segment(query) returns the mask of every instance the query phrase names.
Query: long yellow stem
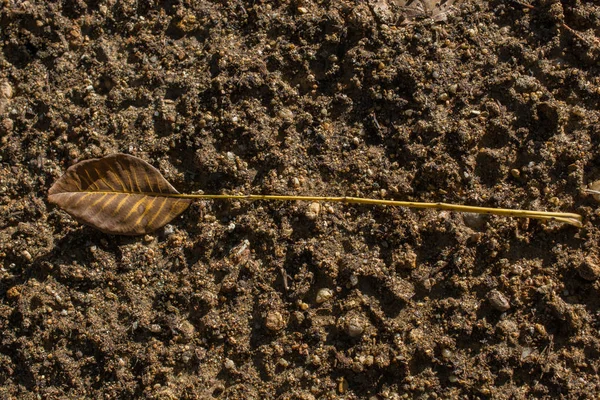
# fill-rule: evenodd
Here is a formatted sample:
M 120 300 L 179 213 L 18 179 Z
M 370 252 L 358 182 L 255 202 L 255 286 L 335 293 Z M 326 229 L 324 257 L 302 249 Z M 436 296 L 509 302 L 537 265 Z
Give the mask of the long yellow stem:
M 566 223 L 578 227 L 582 227 L 582 216 L 578 214 L 573 213 L 538 211 L 515 209 L 492 208 L 475 206 L 460 205 L 445 203 L 436 203 L 403 201 L 372 199 L 352 197 L 328 197 L 306 196 L 268 195 L 225 195 L 203 194 L 169 194 L 168 197 L 174 197 L 190 199 L 228 199 L 251 200 L 307 201 L 322 202 L 336 202 L 350 204 L 364 204 L 375 205 L 396 206 L 413 208 L 447 210 L 483 214 L 491 214 L 503 216 L 530 218 L 542 220 L 551 220 Z M 165 196 L 165 194 L 157 194 L 155 195 Z

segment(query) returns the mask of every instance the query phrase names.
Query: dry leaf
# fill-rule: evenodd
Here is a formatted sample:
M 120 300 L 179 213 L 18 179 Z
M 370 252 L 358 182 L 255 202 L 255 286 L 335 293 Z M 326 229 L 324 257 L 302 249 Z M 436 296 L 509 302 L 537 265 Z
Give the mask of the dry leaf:
M 59 206 L 80 221 L 106 233 L 129 235 L 137 235 L 151 232 L 163 226 L 187 209 L 193 200 L 168 196 L 178 193 L 156 168 L 136 157 L 123 154 L 114 154 L 101 159 L 90 159 L 71 166 L 67 171 L 50 189 L 48 197 L 49 201 Z
M 392 0 L 395 5 L 400 8 L 401 11 L 405 18 L 405 20 L 410 22 L 419 19 L 430 18 L 435 21 L 445 21 L 449 12 L 453 7 L 456 0 Z

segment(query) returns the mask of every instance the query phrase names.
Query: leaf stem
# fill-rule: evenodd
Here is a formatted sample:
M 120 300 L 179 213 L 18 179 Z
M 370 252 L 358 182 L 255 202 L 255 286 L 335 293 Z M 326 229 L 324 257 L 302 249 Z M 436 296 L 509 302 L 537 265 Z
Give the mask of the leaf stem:
M 386 206 L 396 206 L 413 208 L 445 210 L 473 213 L 537 219 L 542 220 L 551 220 L 566 223 L 578 227 L 582 227 L 582 216 L 574 213 L 555 212 L 514 209 L 495 208 L 461 205 L 437 202 L 436 203 L 372 199 L 353 197 L 329 197 L 307 196 L 269 195 L 226 195 L 204 194 L 169 194 L 166 196 L 189 199 L 228 199 L 251 200 L 307 201 L 320 202 L 334 202 L 350 204 L 362 204 Z M 164 196 L 166 194 L 156 194 Z

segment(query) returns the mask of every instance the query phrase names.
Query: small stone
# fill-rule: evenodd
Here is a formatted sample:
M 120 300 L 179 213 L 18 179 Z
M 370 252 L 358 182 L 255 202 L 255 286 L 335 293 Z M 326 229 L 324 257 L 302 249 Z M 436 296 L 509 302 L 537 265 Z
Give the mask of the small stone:
M 7 99 L 11 99 L 13 96 L 13 89 L 9 82 L 3 81 L 5 82 L 0 83 L 0 98 Z
M 322 288 L 317 292 L 316 299 L 316 303 L 321 304 L 329 300 L 333 297 L 333 291 L 327 288 Z
M 298 7 L 297 10 L 299 14 L 304 14 L 308 13 L 308 9 L 304 7 Z
M 294 113 L 290 110 L 286 108 L 284 108 L 279 111 L 278 115 L 281 120 L 286 123 L 292 123 L 294 119 Z
M 179 326 L 179 331 L 181 331 L 184 337 L 185 337 L 189 339 L 190 338 L 194 335 L 195 329 L 193 325 L 188 321 L 183 321 Z
M 278 363 L 281 367 L 286 368 L 291 364 L 286 360 L 287 359 L 282 358 L 278 360 Z
M 351 337 L 355 338 L 360 336 L 363 334 L 364 330 L 364 326 L 362 318 L 358 316 L 351 316 L 346 322 L 346 326 L 345 326 L 347 334 Z
M 0 124 L 0 132 L 3 133 L 10 133 L 13 129 L 14 124 L 12 119 L 8 118 L 3 118 Z M 1 113 L 2 113 L 1 109 L 0 112 Z
M 411 249 L 410 249 L 406 251 L 405 256 L 405 266 L 409 269 L 414 270 L 412 269 L 416 269 L 417 265 L 417 254 Z
M 175 230 L 174 226 L 170 224 L 167 224 L 163 229 L 163 233 L 165 236 L 169 236 L 173 234 Z
M 348 383 L 344 377 L 341 377 L 338 384 L 338 390 L 340 394 L 345 394 L 348 390 Z
M 506 296 L 497 290 L 493 290 L 488 293 L 487 298 L 493 308 L 499 311 L 504 312 L 510 309 L 510 303 Z
M 513 178 L 517 179 L 520 178 L 521 173 L 519 169 L 514 168 L 513 170 L 512 168 L 510 172 L 513 177 Z
M 586 189 L 585 191 L 592 194 L 595 200 L 600 202 L 600 180 L 596 180 L 598 181 L 595 181 L 589 185 L 589 189 Z
M 177 28 L 186 33 L 192 32 L 197 26 L 197 19 L 195 15 L 190 13 L 184 16 L 183 17 L 176 25 Z
M 311 220 L 316 220 L 319 215 L 321 210 L 321 206 L 318 202 L 314 202 L 310 204 L 306 213 L 306 217 Z
M 600 265 L 598 265 L 597 258 L 590 256 L 585 258 L 583 263 L 579 266 L 578 271 L 579 276 L 584 279 L 588 281 L 593 281 L 597 280 L 600 276 Z
M 16 299 L 20 297 L 21 293 L 21 288 L 18 284 L 17 286 L 14 286 L 7 290 L 6 294 L 9 299 Z
M 480 230 L 485 227 L 486 219 L 486 215 L 482 214 L 474 213 L 463 213 L 463 220 L 466 226 L 472 229 L 476 230 Z
M 368 367 L 372 366 L 374 362 L 374 357 L 371 355 L 369 355 L 361 359 L 361 364 L 362 362 L 363 366 Z
M 30 262 L 34 259 L 28 250 L 23 250 L 21 254 L 22 254 L 23 258 L 28 262 Z
M 299 300 L 298 303 L 298 307 L 303 311 L 304 311 L 308 310 L 309 306 L 309 305 L 301 300 Z
M 265 327 L 269 330 L 275 332 L 280 330 L 284 328 L 286 324 L 285 320 L 282 314 L 276 310 L 268 311 L 265 321 Z
M 234 361 L 228 358 L 226 358 L 223 365 L 226 370 L 230 371 L 235 370 L 236 367 Z
M 454 357 L 454 353 L 450 350 L 446 348 L 442 350 L 442 356 L 446 361 L 450 360 Z

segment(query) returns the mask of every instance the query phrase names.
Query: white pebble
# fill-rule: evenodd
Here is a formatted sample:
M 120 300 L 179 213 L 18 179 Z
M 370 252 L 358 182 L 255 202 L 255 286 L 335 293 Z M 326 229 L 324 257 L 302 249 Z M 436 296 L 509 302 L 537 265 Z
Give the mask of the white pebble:
M 224 362 L 224 368 L 231 371 L 232 370 L 234 370 L 236 366 L 233 360 L 227 358 Z
M 316 303 L 321 304 L 329 300 L 333 297 L 333 291 L 327 288 L 322 288 L 317 292 L 316 299 Z
M 362 321 L 359 317 L 352 317 L 347 321 L 346 328 L 347 334 L 351 337 L 357 337 L 362 335 L 364 331 L 364 327 Z

